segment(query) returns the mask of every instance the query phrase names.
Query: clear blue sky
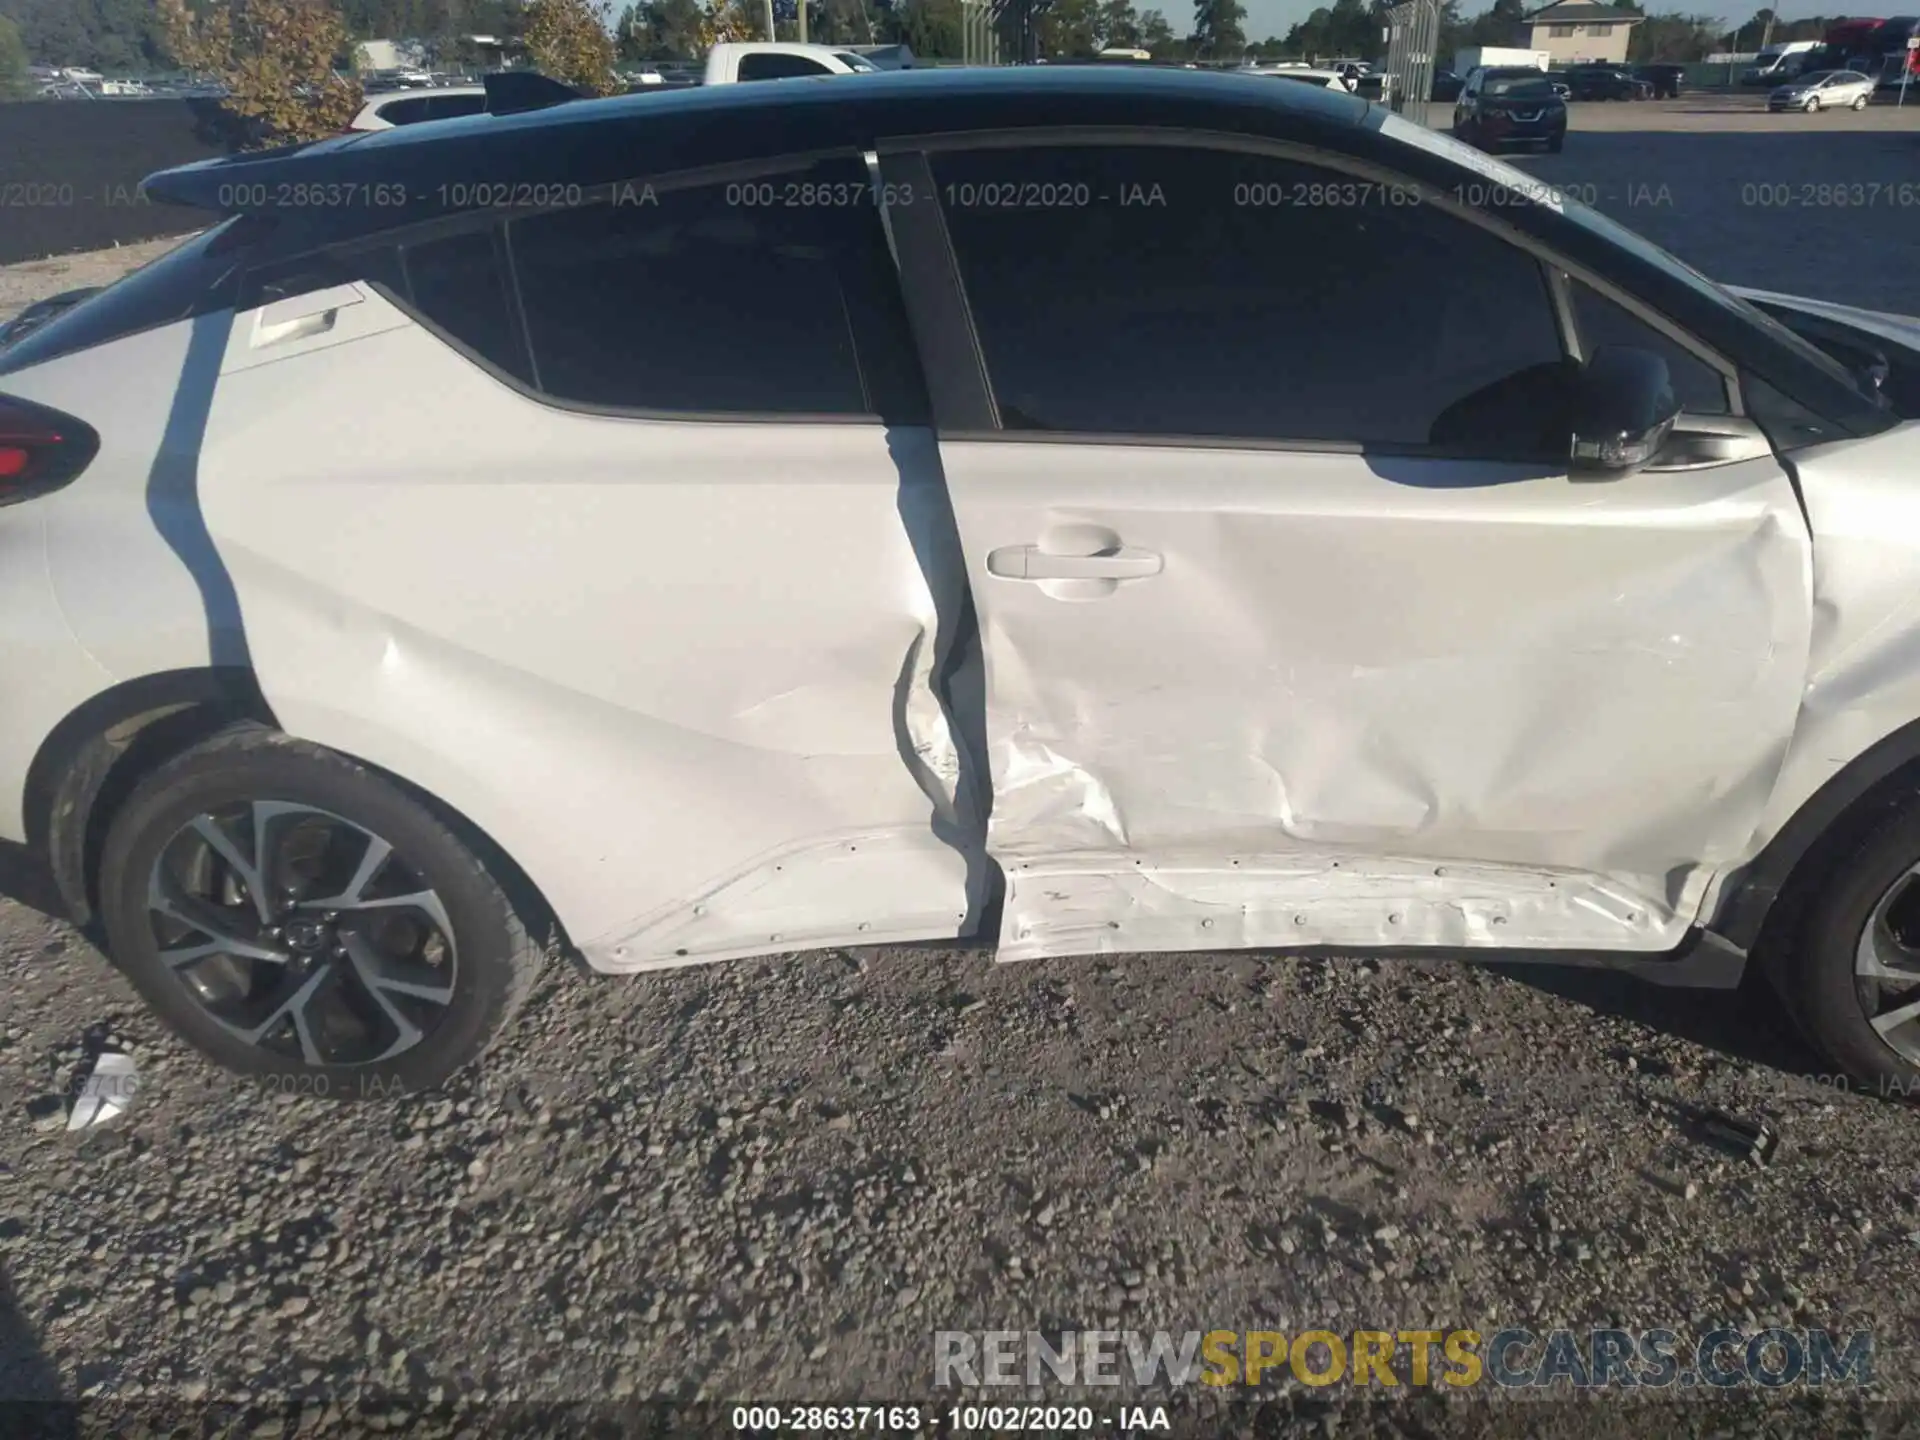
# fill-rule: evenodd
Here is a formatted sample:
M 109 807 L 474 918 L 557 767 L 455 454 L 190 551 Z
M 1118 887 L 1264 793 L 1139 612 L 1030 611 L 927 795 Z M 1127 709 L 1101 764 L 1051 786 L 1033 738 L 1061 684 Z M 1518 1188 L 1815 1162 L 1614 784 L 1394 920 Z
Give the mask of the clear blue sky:
M 1242 0 L 1249 14 L 1244 28 L 1249 38 L 1255 40 L 1281 36 L 1327 0 Z M 1727 30 L 1749 18 L 1764 2 L 1759 0 L 1644 0 L 1647 9 L 1657 12 L 1670 9 L 1683 13 L 1702 13 L 1724 17 Z M 1786 0 L 1775 7 L 1784 20 L 1820 14 L 1851 14 L 1847 7 L 1830 0 L 1823 4 L 1815 0 Z M 1191 0 L 1134 0 L 1138 9 L 1161 8 L 1177 32 L 1191 26 Z M 1462 0 L 1462 10 L 1469 18 L 1490 8 L 1490 0 Z M 1861 13 L 1894 13 L 1868 6 Z M 1536 8 L 1546 0 L 1529 0 L 1527 8 Z

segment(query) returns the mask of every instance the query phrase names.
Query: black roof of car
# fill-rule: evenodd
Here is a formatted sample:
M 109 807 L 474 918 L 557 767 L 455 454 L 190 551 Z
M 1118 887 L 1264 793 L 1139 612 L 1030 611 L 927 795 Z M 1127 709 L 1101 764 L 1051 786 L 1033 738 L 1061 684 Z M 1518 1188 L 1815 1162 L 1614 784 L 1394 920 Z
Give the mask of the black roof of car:
M 224 212 L 273 207 L 276 186 L 443 185 L 561 184 L 587 186 L 774 155 L 870 147 L 876 137 L 1058 125 L 1123 125 L 1148 121 L 1154 125 L 1243 130 L 1285 137 L 1358 130 L 1369 104 L 1344 92 L 1254 83 L 1230 72 L 1090 65 L 899 71 L 711 87 L 579 101 L 527 113 L 452 119 L 208 160 L 159 172 L 144 181 L 150 199 Z
M 1500 224 L 1535 237 L 1597 274 L 1613 279 L 1822 414 L 1874 434 L 1885 416 L 1827 366 L 1759 343 L 1751 325 L 1667 266 L 1548 203 L 1505 203 L 1500 184 L 1462 186 L 1486 164 L 1459 143 L 1343 90 L 1265 83 L 1260 77 L 1147 67 L 1070 66 L 927 70 L 813 78 L 575 101 L 521 114 L 450 119 L 178 167 L 148 178 L 145 189 L 153 199 L 248 217 L 215 242 L 246 247 L 249 267 L 271 267 L 331 246 L 379 243 L 420 223 L 484 213 L 490 221 L 510 218 L 518 207 L 567 206 L 590 198 L 624 204 L 626 188 L 656 177 L 728 166 L 727 178 L 812 155 L 849 155 L 944 135 L 980 136 L 989 132 L 1112 132 L 1120 143 L 1211 133 L 1294 142 L 1462 198 L 1484 188 L 1491 199 L 1462 199 L 1469 207 L 1495 207 Z

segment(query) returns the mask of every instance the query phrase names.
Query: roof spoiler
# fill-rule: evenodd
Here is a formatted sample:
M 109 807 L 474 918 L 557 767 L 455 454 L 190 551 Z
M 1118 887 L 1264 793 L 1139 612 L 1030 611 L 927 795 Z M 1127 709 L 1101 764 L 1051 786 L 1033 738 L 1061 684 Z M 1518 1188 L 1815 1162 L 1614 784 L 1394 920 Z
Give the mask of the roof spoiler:
M 489 114 L 502 115 L 536 111 L 587 97 L 582 91 L 546 76 L 530 71 L 504 71 L 485 74 L 483 80 Z

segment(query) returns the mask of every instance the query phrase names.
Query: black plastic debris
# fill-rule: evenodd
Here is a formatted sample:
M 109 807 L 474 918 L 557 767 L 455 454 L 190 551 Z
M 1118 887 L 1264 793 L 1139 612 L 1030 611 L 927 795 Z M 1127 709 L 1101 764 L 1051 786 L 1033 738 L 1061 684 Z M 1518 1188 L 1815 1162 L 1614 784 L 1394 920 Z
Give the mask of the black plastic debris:
M 1764 1167 L 1771 1162 L 1778 1145 L 1778 1135 L 1759 1121 L 1749 1120 L 1718 1109 L 1706 1111 L 1700 1120 L 1702 1132 L 1718 1146 L 1756 1166 Z

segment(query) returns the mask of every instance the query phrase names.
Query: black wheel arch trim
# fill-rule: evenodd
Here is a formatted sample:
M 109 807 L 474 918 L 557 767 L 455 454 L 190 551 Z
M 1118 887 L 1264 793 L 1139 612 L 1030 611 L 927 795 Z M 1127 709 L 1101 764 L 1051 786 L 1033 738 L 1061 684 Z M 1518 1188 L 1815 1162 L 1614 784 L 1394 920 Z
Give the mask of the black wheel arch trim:
M 1920 720 L 1914 720 L 1887 735 L 1842 768 L 1808 798 L 1756 856 L 1727 883 L 1707 929 L 1742 950 L 1752 950 L 1761 940 L 1771 916 L 1806 861 L 1827 842 L 1852 838 L 1920 792 Z
M 43 741 L 28 768 L 22 799 L 27 845 L 44 859 L 71 921 L 89 931 L 98 923 L 94 879 L 107 825 L 123 799 L 154 765 L 237 720 L 252 719 L 272 726 L 274 717 L 249 668 L 209 667 L 159 672 L 117 684 L 91 697 L 63 718 Z

